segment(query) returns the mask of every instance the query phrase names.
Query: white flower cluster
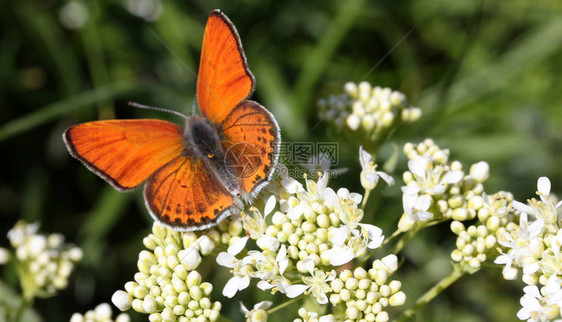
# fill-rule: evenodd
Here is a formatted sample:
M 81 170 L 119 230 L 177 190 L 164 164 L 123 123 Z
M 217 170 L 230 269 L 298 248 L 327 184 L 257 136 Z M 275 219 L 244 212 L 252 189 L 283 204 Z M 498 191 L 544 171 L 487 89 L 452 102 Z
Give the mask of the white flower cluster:
M 232 276 L 223 289 L 223 295 L 230 297 L 249 286 L 252 278 L 258 279 L 257 287 L 263 290 L 269 290 L 273 293 L 280 292 L 290 298 L 295 298 L 303 294 L 312 295 L 319 304 L 338 304 L 355 306 L 358 302 L 360 308 L 363 302 L 371 308 L 373 316 L 384 316 L 382 309 L 388 305 L 388 298 L 396 294 L 391 302 L 400 305 L 398 298 L 406 298 L 399 290 L 400 286 L 396 280 L 389 285 L 383 286 L 387 279 L 397 268 L 396 256 L 375 261 L 374 268 L 368 273 L 362 269 L 356 269 L 357 277 L 337 274 L 333 268 L 347 263 L 366 254 L 366 250 L 379 248 L 384 239 L 381 229 L 373 225 L 361 223 L 363 211 L 358 205 L 363 197 L 359 194 L 350 192 L 346 189 L 340 189 L 336 192 L 327 185 L 329 176 L 323 175 L 316 181 L 305 178 L 305 186 L 290 178 L 283 178 L 282 188 L 268 198 L 262 212 L 255 207 L 250 207 L 249 212 L 241 214 L 247 236 L 239 239 L 217 257 L 217 263 L 230 269 Z M 332 321 L 336 318 L 330 314 L 320 317 L 314 312 L 300 310 L 299 315 L 303 321 Z M 242 309 L 246 317 L 255 315 L 260 317 L 267 316 L 265 303 L 261 303 L 254 310 Z M 360 290 L 358 298 L 352 282 L 361 279 L 360 288 L 368 283 L 364 299 Z M 248 250 L 246 246 L 249 240 L 254 240 L 259 250 Z M 346 298 L 338 294 L 355 293 Z M 339 287 L 337 280 L 347 286 Z M 271 224 L 266 221 L 271 214 Z M 334 285 L 340 288 L 336 291 Z
M 378 86 L 373 87 L 367 82 L 364 81 L 358 84 L 350 82 L 345 84 L 343 94 L 319 100 L 318 104 L 320 108 L 320 117 L 333 122 L 340 129 L 346 127 L 353 131 L 363 131 L 367 137 L 373 140 L 380 136 L 399 122 L 413 122 L 417 120 L 421 117 L 421 109 L 416 107 L 409 106 L 403 93 L 386 88 L 382 88 Z
M 478 222 L 467 227 L 461 222 L 456 220 L 451 222 L 451 231 L 457 235 L 456 248 L 452 251 L 451 256 L 452 260 L 462 266 L 464 271 L 474 271 L 480 269 L 482 263 L 486 261 L 490 256 L 493 258 L 497 255 L 496 248 L 499 246 L 498 241 L 498 237 L 513 226 L 509 224 L 510 214 L 510 205 L 513 197 L 510 193 L 504 192 L 499 192 L 491 196 L 484 194 L 482 196 L 483 203 L 478 211 Z
M 389 255 L 379 260 L 375 260 L 372 265 L 372 268 L 367 271 L 359 266 L 354 271 L 346 270 L 341 271 L 338 277 L 331 282 L 331 287 L 333 292 L 330 296 L 329 301 L 334 305 L 344 302 L 346 306 L 345 314 L 348 321 L 371 321 L 384 322 L 389 320 L 389 314 L 384 310 L 389 306 L 399 306 L 403 305 L 406 299 L 405 293 L 400 290 L 402 285 L 400 281 L 396 280 L 389 281 L 389 277 L 398 269 L 398 263 L 396 255 Z
M 8 237 L 15 250 L 15 256 L 16 262 L 19 267 L 18 271 L 19 277 L 25 297 L 29 299 L 36 296 L 43 297 L 52 296 L 59 290 L 66 288 L 68 283 L 68 279 L 72 272 L 76 263 L 82 259 L 82 250 L 74 245 L 64 243 L 64 237 L 60 234 L 54 233 L 47 236 L 36 233 L 39 228 L 39 223 L 29 224 L 23 221 L 19 221 L 15 225 L 8 233 Z
M 274 195 L 269 198 L 264 209 L 264 216 L 257 208 L 252 207 L 249 214 L 243 214 L 244 226 L 249 236 L 242 238 L 217 257 L 217 262 L 221 265 L 232 269 L 233 278 L 226 284 L 223 294 L 228 297 L 232 297 L 238 291 L 248 287 L 251 278 L 261 279 L 257 286 L 263 289 L 272 289 L 273 292 L 280 291 L 294 298 L 309 288 L 313 289 L 314 279 L 324 279 L 331 274 L 320 276 L 323 272 L 314 267 L 340 266 L 366 253 L 366 249 L 377 249 L 384 240 L 381 229 L 372 225 L 360 223 L 364 212 L 357 206 L 361 199 L 361 194 L 351 193 L 346 189 L 339 189 L 337 193 L 327 186 L 328 176 L 324 175 L 318 181 L 306 180 L 306 189 L 293 179 L 284 179 L 285 191 L 296 191 L 291 194 L 284 193 L 279 203 L 281 211 L 276 211 L 272 216 L 272 224 L 268 225 L 265 218 L 276 208 L 277 200 Z M 285 270 L 294 267 L 301 274 L 311 274 L 310 278 L 304 277 L 305 284 L 298 287 L 292 285 L 284 275 Z M 248 251 L 242 259 L 235 258 L 244 249 L 248 239 L 253 239 L 261 250 Z M 318 301 L 322 304 L 328 303 L 326 298 L 317 294 Z
M 111 300 L 120 310 L 125 311 L 131 307 L 137 312 L 149 314 L 149 321 L 166 321 L 175 320 L 184 321 L 217 320 L 220 314 L 221 302 L 211 302 L 210 295 L 213 288 L 212 284 L 202 281 L 201 275 L 195 270 L 202 261 L 201 255 L 205 256 L 211 254 L 217 245 L 223 245 L 237 240 L 239 235 L 242 231 L 242 223 L 238 220 L 227 219 L 215 228 L 206 232 L 199 237 L 193 232 L 180 233 L 169 229 L 155 222 L 153 226 L 153 233 L 146 237 L 143 242 L 150 251 L 144 250 L 139 253 L 138 267 L 139 272 L 135 274 L 134 281 L 125 283 L 125 291 L 116 291 Z
M 523 274 L 522 279 L 528 286 L 524 288 L 525 295 L 521 299 L 522 308 L 517 315 L 521 320 L 538 321 L 547 321 L 562 317 L 562 280 L 560 276 L 562 272 L 562 232 L 560 228 L 560 221 L 562 214 L 562 201 L 557 201 L 554 196 L 550 195 L 551 185 L 550 180 L 545 177 L 540 177 L 537 184 L 537 195 L 541 198 L 528 200 L 528 205 L 514 200 L 511 205 L 520 214 L 519 225 L 514 224 L 501 234 L 498 241 L 506 251 L 496 258 L 495 263 L 505 265 L 503 273 L 505 279 L 515 279 L 517 275 L 517 269 L 522 269 Z
M 94 310 L 87 311 L 85 314 L 75 313 L 70 317 L 70 322 L 130 322 L 130 317 L 126 313 L 122 313 L 117 316 L 113 321 L 112 316 L 112 310 L 110 305 L 106 303 L 103 303 L 96 306 Z
M 409 171 L 404 172 L 403 179 L 407 186 L 402 186 L 404 214 L 400 220 L 398 226 L 401 231 L 408 231 L 416 222 L 429 220 L 440 221 L 447 219 L 462 221 L 475 218 L 477 213 L 483 203 L 482 195 L 483 191 L 483 182 L 489 177 L 489 165 L 485 162 L 479 162 L 471 166 L 469 174 L 465 174 L 461 163 L 457 161 L 449 162 L 449 151 L 440 149 L 430 138 L 418 144 L 407 143 L 404 147 L 405 153 L 409 160 L 408 165 Z

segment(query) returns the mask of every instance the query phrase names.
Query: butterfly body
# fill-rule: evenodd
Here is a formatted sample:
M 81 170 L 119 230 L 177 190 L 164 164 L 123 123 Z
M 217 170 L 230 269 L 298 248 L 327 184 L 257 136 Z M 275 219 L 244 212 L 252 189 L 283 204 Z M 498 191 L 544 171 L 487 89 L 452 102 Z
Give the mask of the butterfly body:
M 188 117 L 184 128 L 167 121 L 150 119 L 94 121 L 73 126 L 65 131 L 63 138 L 71 155 L 83 162 L 87 167 L 121 191 L 131 190 L 145 182 L 144 197 L 147 208 L 155 219 L 176 230 L 187 231 L 208 228 L 243 207 L 243 201 L 251 202 L 271 178 L 278 158 L 280 139 L 280 132 L 277 122 L 270 112 L 258 103 L 247 99 L 254 87 L 254 78 L 248 67 L 236 29 L 224 14 L 217 10 L 211 13 L 205 31 L 197 89 L 197 102 L 202 115 L 195 115 Z

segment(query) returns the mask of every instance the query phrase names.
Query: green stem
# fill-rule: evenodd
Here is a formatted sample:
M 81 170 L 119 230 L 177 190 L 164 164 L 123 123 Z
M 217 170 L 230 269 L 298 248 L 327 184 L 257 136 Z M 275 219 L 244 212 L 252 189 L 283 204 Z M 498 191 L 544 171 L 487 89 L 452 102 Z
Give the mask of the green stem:
M 407 231 L 397 243 L 391 251 L 390 253 L 395 254 L 396 254 L 401 251 L 410 240 L 425 226 L 423 223 L 416 223 L 411 229 Z
M 371 191 L 373 189 L 367 189 L 369 190 L 365 190 L 365 192 L 361 207 L 364 210 L 368 199 Z
M 18 322 L 22 321 L 22 318 L 24 313 L 27 308 L 32 306 L 33 300 L 33 298 L 29 299 L 25 297 L 22 297 L 21 302 L 15 313 L 13 322 Z
M 451 285 L 455 282 L 465 274 L 465 272 L 457 268 L 455 268 L 451 273 L 451 274 L 444 278 L 435 285 L 417 300 L 415 305 L 411 308 L 405 311 L 397 318 L 397 322 L 405 321 L 410 318 L 422 307 L 428 303 L 436 297 L 440 293 Z
M 275 307 L 268 310 L 267 311 L 268 315 L 273 313 L 293 303 L 297 301 L 298 298 L 294 298 L 292 299 L 287 301 Z

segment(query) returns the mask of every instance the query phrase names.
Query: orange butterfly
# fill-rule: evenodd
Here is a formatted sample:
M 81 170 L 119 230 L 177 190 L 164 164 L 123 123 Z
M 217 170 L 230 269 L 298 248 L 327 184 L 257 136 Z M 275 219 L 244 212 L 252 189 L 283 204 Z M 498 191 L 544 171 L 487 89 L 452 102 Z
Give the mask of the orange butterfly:
M 217 9 L 210 14 L 205 30 L 197 86 L 197 102 L 203 116 L 188 116 L 185 128 L 166 121 L 153 119 L 94 121 L 73 126 L 64 131 L 63 138 L 70 153 L 92 171 L 121 191 L 126 191 L 138 186 L 146 180 L 144 195 L 147 208 L 154 218 L 170 228 L 185 231 L 204 229 L 214 225 L 242 207 L 242 200 L 250 202 L 269 181 L 277 163 L 280 141 L 280 131 L 274 116 L 258 103 L 247 99 L 254 89 L 255 80 L 248 66 L 236 28 L 227 17 Z

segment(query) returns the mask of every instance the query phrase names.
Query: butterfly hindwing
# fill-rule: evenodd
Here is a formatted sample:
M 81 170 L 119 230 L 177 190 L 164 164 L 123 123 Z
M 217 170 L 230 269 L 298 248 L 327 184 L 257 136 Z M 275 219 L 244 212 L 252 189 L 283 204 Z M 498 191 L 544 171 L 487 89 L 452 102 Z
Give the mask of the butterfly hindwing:
M 271 113 L 255 101 L 243 101 L 226 117 L 219 128 L 223 137 L 223 146 L 229 167 L 238 179 L 243 197 L 251 200 L 270 178 L 277 163 L 280 141 L 280 130 Z
M 214 10 L 210 15 L 205 29 L 197 85 L 197 101 L 202 113 L 215 124 L 220 124 L 235 106 L 244 99 L 252 92 L 254 84 L 254 78 L 248 67 L 238 34 L 234 26 L 226 16 L 218 10 Z
M 144 190 L 144 195 L 147 207 L 152 215 L 159 221 L 166 225 L 175 229 L 184 231 L 204 229 L 217 223 L 232 212 L 236 206 L 240 206 L 240 201 L 226 190 L 212 172 L 208 170 L 203 159 L 186 156 L 180 156 L 167 164 L 153 174 L 148 180 Z
M 70 154 L 81 161 L 91 170 L 120 190 L 126 190 L 131 189 L 139 185 L 149 177 L 153 172 L 180 155 L 183 149 L 182 138 L 182 129 L 175 124 L 166 121 L 150 119 L 140 119 L 138 120 L 109 120 L 89 122 L 76 125 L 69 128 L 64 132 L 63 137 Z

